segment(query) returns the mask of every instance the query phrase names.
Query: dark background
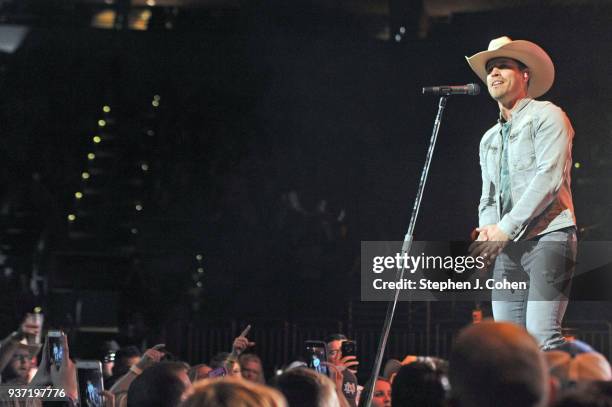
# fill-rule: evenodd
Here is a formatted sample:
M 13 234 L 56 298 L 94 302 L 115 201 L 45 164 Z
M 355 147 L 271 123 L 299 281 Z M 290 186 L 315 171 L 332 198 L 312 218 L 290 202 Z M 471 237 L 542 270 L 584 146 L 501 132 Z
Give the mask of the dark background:
M 4 23 L 26 25 L 30 30 L 16 52 L 0 54 L 0 178 L 0 254 L 0 332 L 10 332 L 32 306 L 42 306 L 48 325 L 91 334 L 91 327 L 131 344 L 171 336 L 166 327 L 181 323 L 199 325 L 231 322 L 234 331 L 247 322 L 320 323 L 331 330 L 350 329 L 363 321 L 381 321 L 384 305 L 359 302 L 359 243 L 365 240 L 401 240 L 407 227 L 438 100 L 420 95 L 421 86 L 478 82 L 463 57 L 485 49 L 491 39 L 502 35 L 532 40 L 548 51 L 556 65 L 557 79 L 551 91 L 542 98 L 563 107 L 575 127 L 573 191 L 582 240 L 608 240 L 610 225 L 611 82 L 609 78 L 612 7 L 600 2 L 523 2 L 511 7 L 427 17 L 420 3 L 388 2 L 385 14 L 356 12 L 344 2 L 221 2 L 198 7 L 139 7 L 123 1 L 107 7 L 99 3 L 3 1 L 0 5 Z M 477 152 L 480 137 L 497 119 L 497 108 L 485 92 L 478 97 L 456 96 L 448 102 L 415 233 L 415 240 L 465 240 L 476 223 L 480 181 Z M 419 329 L 429 329 L 434 321 L 468 322 L 473 304 L 402 304 L 399 315 Z M 90 27 L 93 16 L 107 9 L 126 16 L 151 9 L 147 30 L 138 31 L 116 24 L 108 29 Z M 574 303 L 568 317 L 578 320 L 607 320 L 611 307 L 606 303 Z M 102 136 L 101 144 L 91 142 L 94 135 Z M 87 160 L 87 152 L 96 152 L 95 160 Z M 173 335 L 178 347 L 182 340 L 178 333 Z M 83 170 L 92 176 L 82 181 Z

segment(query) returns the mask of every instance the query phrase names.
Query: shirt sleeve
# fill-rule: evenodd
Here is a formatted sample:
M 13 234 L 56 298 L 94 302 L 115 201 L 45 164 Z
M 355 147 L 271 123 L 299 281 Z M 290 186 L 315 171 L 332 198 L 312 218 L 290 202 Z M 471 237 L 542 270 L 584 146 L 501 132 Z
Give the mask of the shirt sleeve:
M 486 153 L 482 141 L 479 150 L 479 156 L 482 178 L 482 191 L 479 204 L 479 227 L 483 227 L 483 226 L 497 223 L 498 217 L 496 206 L 496 189 L 494 184 L 488 175 L 486 167 Z

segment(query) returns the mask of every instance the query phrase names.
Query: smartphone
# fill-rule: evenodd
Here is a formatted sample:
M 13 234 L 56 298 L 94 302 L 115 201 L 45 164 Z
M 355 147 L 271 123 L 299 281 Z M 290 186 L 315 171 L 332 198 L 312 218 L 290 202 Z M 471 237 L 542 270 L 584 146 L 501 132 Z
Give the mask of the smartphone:
M 304 356 L 306 363 L 309 368 L 314 370 L 319 373 L 329 376 L 329 371 L 326 364 L 327 362 L 327 350 L 325 342 L 321 341 L 306 340 L 304 347 Z
M 357 349 L 357 345 L 356 341 L 350 340 L 343 340 L 341 346 L 341 351 L 342 357 L 351 356 L 352 356 L 356 357 Z
M 64 335 L 61 331 L 53 330 L 48 331 L 48 355 L 50 363 L 58 368 L 61 364 L 64 356 L 64 350 L 63 335 Z
M 220 377 L 226 376 L 227 375 L 227 371 L 225 367 L 221 367 L 214 369 L 209 372 L 208 375 L 209 378 Z
M 78 385 L 79 398 L 81 407 L 102 407 L 104 406 L 102 394 L 103 388 L 103 375 L 101 362 L 96 360 L 77 360 L 76 362 Z

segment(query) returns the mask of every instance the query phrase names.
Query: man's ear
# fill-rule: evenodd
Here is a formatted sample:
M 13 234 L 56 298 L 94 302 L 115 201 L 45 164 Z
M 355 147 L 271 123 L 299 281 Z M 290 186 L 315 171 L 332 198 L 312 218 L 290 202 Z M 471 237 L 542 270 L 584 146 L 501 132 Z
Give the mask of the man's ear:
M 530 72 L 527 70 L 523 70 L 522 73 L 523 79 L 526 84 L 526 87 L 529 88 L 530 76 Z

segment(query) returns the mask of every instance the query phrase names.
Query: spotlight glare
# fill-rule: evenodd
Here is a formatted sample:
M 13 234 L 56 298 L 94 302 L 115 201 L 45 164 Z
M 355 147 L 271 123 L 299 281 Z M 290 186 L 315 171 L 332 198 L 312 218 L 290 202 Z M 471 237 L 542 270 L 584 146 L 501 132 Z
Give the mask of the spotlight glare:
M 111 110 L 110 106 L 106 105 L 102 107 L 104 108 L 102 109 L 104 113 L 109 113 Z
M 76 193 L 75 191 L 75 195 L 74 193 L 76 199 L 81 199 L 83 197 L 83 193 L 79 191 L 77 191 Z
M 580 162 L 576 162 L 574 165 L 575 168 L 577 169 L 581 168 L 581 164 Z
M 104 119 L 100 119 L 99 121 L 98 119 L 98 123 L 99 127 L 103 127 L 106 126 L 106 121 Z
M 90 174 L 87 172 L 83 172 L 81 175 L 82 179 L 84 179 L 85 180 L 90 178 Z
M 94 153 L 88 153 L 87 156 L 88 160 L 94 160 L 96 157 Z
M 102 140 L 100 136 L 94 136 L 93 138 L 93 142 L 97 144 L 101 142 Z
M 141 163 L 141 169 L 146 172 L 147 170 L 148 172 L 149 167 L 147 163 L 143 163 L 142 165 Z
M 153 106 L 155 107 L 159 107 L 159 101 L 157 100 L 153 100 L 152 103 Z
M 141 204 L 137 204 L 136 203 L 135 208 L 137 211 L 142 211 L 143 207 Z
M 200 261 L 204 258 L 203 257 L 201 254 L 197 254 L 196 257 L 197 260 Z
M 204 269 L 202 267 L 198 267 L 197 270 L 197 272 L 201 274 L 202 273 L 204 273 Z
M 73 222 L 76 220 L 76 216 L 74 214 L 70 214 L 67 216 L 68 220 L 68 221 Z

